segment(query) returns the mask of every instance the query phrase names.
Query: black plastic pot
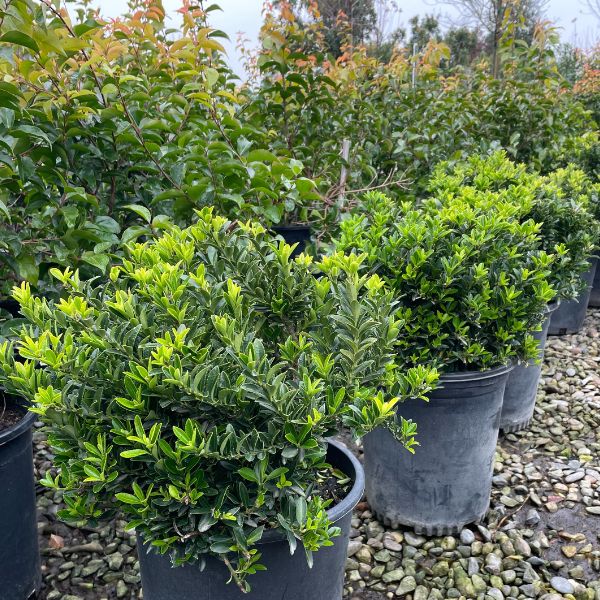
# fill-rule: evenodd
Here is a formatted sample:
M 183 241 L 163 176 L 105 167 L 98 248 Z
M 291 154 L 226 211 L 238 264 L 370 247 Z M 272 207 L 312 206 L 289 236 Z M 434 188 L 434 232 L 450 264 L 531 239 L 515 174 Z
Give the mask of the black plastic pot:
M 590 294 L 589 302 L 588 306 L 596 308 L 600 308 L 600 269 L 597 265 L 595 276 Z
M 582 277 L 586 284 L 586 290 L 575 300 L 562 302 L 559 308 L 553 313 L 548 333 L 550 335 L 562 335 L 578 333 L 581 329 L 584 322 L 589 301 L 592 284 L 594 280 L 598 259 L 593 257 L 590 261 L 590 269 L 583 274 Z
M 273 231 L 284 239 L 287 244 L 293 244 L 297 243 L 298 245 L 294 250 L 291 257 L 294 257 L 305 251 L 306 245 L 310 242 L 311 236 L 311 230 L 310 226 L 300 225 L 295 225 L 293 226 L 276 226 L 272 228 Z
M 138 547 L 144 600 L 338 600 L 342 598 L 344 575 L 352 511 L 361 498 L 364 490 L 364 475 L 361 465 L 353 455 L 341 444 L 331 441 L 328 452 L 328 462 L 354 479 L 354 485 L 346 498 L 328 511 L 329 518 L 343 531 L 334 541 L 333 546 L 323 548 L 314 554 L 314 564 L 312 569 L 308 568 L 304 551 L 300 545 L 294 555 L 290 555 L 288 542 L 277 532 L 267 532 L 258 546 L 262 556 L 261 561 L 268 569 L 250 576 L 251 593 L 243 594 L 234 583 L 228 584 L 229 574 L 225 566 L 220 560 L 210 557 L 206 559 L 206 567 L 202 572 L 197 565 L 188 564 L 181 567 L 172 568 L 170 558 L 148 551 L 138 536 Z
M 15 425 L 0 432 L 0 576 L 0 597 L 4 600 L 27 600 L 36 596 L 41 587 L 40 561 L 37 534 L 37 519 L 35 489 L 33 469 L 32 434 L 31 430 L 36 415 L 28 413 Z M 0 403 L 0 412 L 4 404 Z
M 541 375 L 542 364 L 532 360 L 526 364 L 516 365 L 509 375 L 506 385 L 501 416 L 500 429 L 506 433 L 518 431 L 529 426 L 533 417 L 539 380 Z M 542 330 L 532 333 L 539 343 L 539 360 L 543 359 L 548 331 L 553 312 L 558 309 L 558 303 L 554 303 L 548 306 L 548 314 L 542 326 Z
M 512 365 L 482 372 L 470 372 L 447 374 L 440 379 L 440 387 L 431 393 L 429 402 L 412 400 L 399 405 L 398 413 L 418 424 L 418 446 L 414 454 L 409 453 L 386 429 L 378 429 L 364 437 L 364 462 L 367 498 L 371 508 L 381 522 L 396 529 L 400 525 L 410 526 L 420 533 L 439 535 L 458 532 L 468 523 L 480 521 L 489 507 L 493 466 L 505 385 Z

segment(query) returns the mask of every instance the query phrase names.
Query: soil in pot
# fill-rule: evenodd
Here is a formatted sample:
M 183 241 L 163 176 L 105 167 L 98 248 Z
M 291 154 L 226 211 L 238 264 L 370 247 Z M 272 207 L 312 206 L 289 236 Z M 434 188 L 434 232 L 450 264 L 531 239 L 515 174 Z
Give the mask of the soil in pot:
M 4 600 L 28 600 L 35 597 L 41 587 L 40 562 L 37 535 L 37 519 L 32 446 L 32 427 L 36 416 L 8 399 L 0 396 L 0 481 L 2 485 L 2 492 L 0 496 L 0 559 L 0 597 Z
M 597 267 L 598 259 L 594 257 L 590 262 L 590 269 L 582 275 L 587 287 L 585 291 L 575 300 L 562 302 L 559 308 L 553 313 L 548 333 L 550 335 L 559 335 L 574 334 L 579 332 L 583 326 L 590 297 L 592 284 L 594 280 Z
M 11 428 L 18 424 L 25 416 L 24 410 L 14 406 L 10 405 L 5 405 L 4 407 L 0 406 L 0 432 Z
M 353 509 L 360 500 L 364 489 L 364 477 L 361 465 L 347 448 L 331 440 L 328 452 L 328 462 L 335 468 L 348 475 L 353 481 L 352 487 L 343 499 L 328 510 L 329 518 L 343 532 L 334 541 L 333 546 L 323 548 L 314 554 L 314 564 L 311 570 L 308 566 L 304 552 L 299 543 L 294 555 L 290 555 L 288 543 L 281 535 L 274 531 L 265 533 L 258 547 L 262 555 L 262 563 L 268 569 L 251 576 L 248 580 L 253 590 L 245 595 L 233 584 L 227 584 L 230 575 L 221 560 L 209 557 L 203 572 L 194 563 L 172 569 L 170 558 L 149 552 L 138 537 L 138 547 L 144 600 L 231 600 L 340 600 L 342 596 L 347 549 Z
M 298 244 L 291 256 L 294 257 L 305 251 L 307 245 L 310 241 L 312 232 L 310 226 L 300 225 L 291 225 L 289 226 L 276 226 L 272 228 L 273 232 L 282 237 L 288 245 Z
M 558 309 L 558 303 L 548 305 L 548 313 L 547 317 L 542 325 L 542 329 L 533 333 L 534 337 L 538 340 L 540 350 L 539 355 L 540 362 L 532 360 L 525 364 L 516 365 L 509 375 L 505 390 L 500 426 L 504 433 L 518 431 L 528 427 L 533 417 L 539 380 L 541 375 L 541 360 L 543 359 L 548 331 L 553 312 Z
M 431 392 L 429 402 L 414 400 L 399 404 L 398 414 L 417 423 L 419 445 L 411 455 L 387 430 L 379 429 L 367 435 L 363 440 L 367 501 L 380 521 L 394 528 L 404 524 L 428 535 L 441 535 L 458 532 L 468 523 L 479 521 L 485 514 L 489 506 L 494 460 L 505 386 L 512 366 L 480 372 L 455 373 L 442 376 L 439 388 Z

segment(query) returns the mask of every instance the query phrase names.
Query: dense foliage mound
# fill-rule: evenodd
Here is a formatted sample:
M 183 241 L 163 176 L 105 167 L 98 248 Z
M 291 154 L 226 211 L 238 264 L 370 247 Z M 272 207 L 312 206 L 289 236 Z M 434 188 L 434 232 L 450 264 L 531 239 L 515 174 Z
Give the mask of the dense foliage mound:
M 259 224 L 234 224 L 204 209 L 197 224 L 187 229 L 172 228 L 156 241 L 129 246 L 126 260 L 112 269 L 108 282 L 81 282 L 76 271 L 52 271 L 69 293 L 57 303 L 33 297 L 28 283 L 13 292 L 30 324 L 14 343 L 0 344 L 0 385 L 10 393 L 25 397 L 47 425 L 58 475 L 47 474 L 42 483 L 63 490 L 67 509 L 59 516 L 75 522 L 101 519 L 121 509 L 131 516 L 131 524 L 162 553 L 171 552 L 176 562 L 203 560 L 206 553 L 223 558 L 240 587 L 246 588 L 245 577 L 260 568 L 260 553 L 256 546 L 264 530 L 276 529 L 286 536 L 293 552 L 298 539 L 309 557 L 338 533 L 326 516 L 327 503 L 319 494 L 319 481 L 329 472 L 324 461 L 328 439 L 343 424 L 359 436 L 385 425 L 411 450 L 417 425 L 396 417 L 396 402 L 410 396 L 424 396 L 437 376 L 421 366 L 402 374 L 396 366 L 394 349 L 402 335 L 394 301 L 378 276 L 358 275 L 362 257 L 337 254 L 313 266 L 321 275 L 315 278 L 310 258 L 303 254 L 291 261 L 292 246 L 273 243 Z M 396 394 L 385 397 L 384 388 Z
M 557 259 L 553 265 L 550 281 L 559 299 L 574 299 L 582 290 L 585 285 L 580 275 L 589 269 L 589 260 L 600 239 L 598 188 L 586 174 L 572 165 L 555 171 L 542 178 L 528 171 L 525 165 L 511 162 L 503 151 L 487 156 L 474 156 L 459 164 L 443 163 L 437 167 L 430 182 L 429 189 L 442 203 L 457 196 L 464 196 L 467 190 L 475 193 L 494 192 L 504 201 L 511 202 L 517 210 L 519 218 L 522 222 L 530 220 L 540 224 L 539 234 L 541 246 L 547 253 L 556 253 Z
M 366 253 L 369 270 L 380 275 L 389 285 L 401 306 L 400 315 L 407 322 L 397 350 L 403 364 L 433 364 L 442 371 L 482 370 L 505 364 L 515 359 L 525 360 L 537 356 L 537 343 L 530 334 L 543 320 L 547 303 L 555 296 L 548 280 L 555 257 L 539 249 L 539 225 L 532 221 L 518 222 L 518 208 L 497 194 L 465 189 L 440 205 L 436 200 L 427 200 L 417 209 L 409 203 L 396 204 L 380 193 L 369 193 L 355 215 L 342 223 L 341 236 L 337 243 L 339 250 Z

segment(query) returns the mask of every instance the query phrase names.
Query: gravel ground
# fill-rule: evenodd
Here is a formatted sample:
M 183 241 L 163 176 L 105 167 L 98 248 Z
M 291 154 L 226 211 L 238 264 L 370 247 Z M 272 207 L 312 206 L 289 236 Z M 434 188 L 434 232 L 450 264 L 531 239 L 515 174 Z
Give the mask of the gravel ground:
M 383 600 L 394 598 L 433 600 L 472 598 L 487 600 L 538 598 L 542 600 L 600 600 L 600 311 L 590 312 L 581 335 L 549 339 L 535 419 L 528 431 L 503 436 L 498 445 L 491 507 L 483 524 L 464 529 L 460 535 L 429 539 L 406 530 L 387 530 L 373 518 L 365 501 L 359 505 L 354 518 L 347 565 L 345 598 L 349 600 Z M 41 489 L 38 499 L 40 539 L 45 587 L 40 598 L 50 600 L 141 599 L 138 564 L 133 533 L 124 530 L 122 520 L 97 529 L 72 529 L 56 520 L 61 498 Z M 36 432 L 36 466 L 41 474 L 50 466 L 50 457 L 41 435 Z

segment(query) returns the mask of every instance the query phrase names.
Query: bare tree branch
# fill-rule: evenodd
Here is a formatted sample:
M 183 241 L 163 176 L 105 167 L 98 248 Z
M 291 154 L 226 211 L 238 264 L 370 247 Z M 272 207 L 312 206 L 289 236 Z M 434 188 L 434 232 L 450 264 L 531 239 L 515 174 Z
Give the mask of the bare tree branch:
M 595 17 L 596 19 L 600 20 L 600 0 L 583 0 L 582 4 L 589 10 L 591 15 Z

